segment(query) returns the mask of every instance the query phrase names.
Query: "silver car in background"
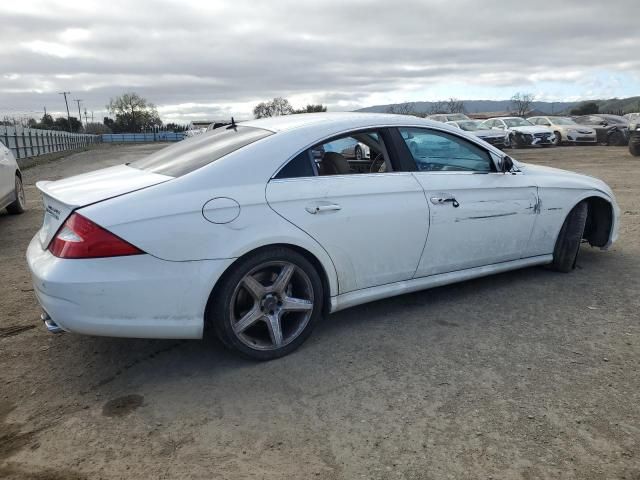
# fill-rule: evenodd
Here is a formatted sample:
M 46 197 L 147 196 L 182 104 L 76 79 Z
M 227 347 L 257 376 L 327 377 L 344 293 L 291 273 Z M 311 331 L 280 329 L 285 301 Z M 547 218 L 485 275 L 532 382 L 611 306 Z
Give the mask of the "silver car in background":
M 482 121 L 476 120 L 460 120 L 458 121 L 448 121 L 447 124 L 468 132 L 494 146 L 502 149 L 509 146 L 509 135 L 501 131 L 494 129 L 487 128 Z
M 25 211 L 26 204 L 21 172 L 13 154 L 10 149 L 0 142 L 0 209 L 5 209 L 11 214 L 19 214 Z
M 554 142 L 556 146 L 568 143 L 576 144 L 578 143 L 597 144 L 597 138 L 596 130 L 588 126 L 579 124 L 569 117 L 555 116 L 536 116 L 526 119 L 533 124 L 547 127 L 553 131 L 555 136 Z
M 448 114 L 435 114 L 425 117 L 430 120 L 437 121 L 445 123 L 451 121 L 471 120 L 467 115 L 460 113 L 452 113 Z

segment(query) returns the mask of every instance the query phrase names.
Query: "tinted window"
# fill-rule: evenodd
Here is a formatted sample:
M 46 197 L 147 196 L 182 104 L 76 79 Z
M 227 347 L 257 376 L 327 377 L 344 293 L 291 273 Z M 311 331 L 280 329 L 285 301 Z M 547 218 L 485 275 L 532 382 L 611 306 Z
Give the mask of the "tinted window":
M 154 173 L 176 177 L 186 174 L 215 161 L 234 151 L 272 134 L 272 132 L 263 129 L 241 126 L 234 128 L 220 128 L 182 141 L 129 164 L 129 166 Z
M 314 176 L 314 173 L 309 152 L 309 150 L 305 150 L 294 158 L 278 172 L 275 178 L 281 179 L 286 178 L 293 178 Z
M 435 131 L 416 128 L 400 128 L 399 130 L 416 163 L 418 170 L 423 171 L 465 171 L 488 172 L 493 171 L 493 164 L 488 152 L 480 147 L 466 140 L 444 132 Z

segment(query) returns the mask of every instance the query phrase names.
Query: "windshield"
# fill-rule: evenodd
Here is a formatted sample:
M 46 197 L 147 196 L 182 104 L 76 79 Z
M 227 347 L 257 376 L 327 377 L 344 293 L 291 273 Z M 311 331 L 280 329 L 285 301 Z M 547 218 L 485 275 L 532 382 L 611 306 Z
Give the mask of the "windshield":
M 464 121 L 458 121 L 457 124 L 462 130 L 468 131 L 472 131 L 485 130 L 489 129 L 483 122 L 479 121 L 469 120 Z
M 563 117 L 559 117 L 555 118 L 552 118 L 552 123 L 558 125 L 576 125 L 575 121 L 569 118 Z
M 519 118 L 505 118 L 507 119 L 503 119 L 503 120 L 508 127 L 533 126 L 531 125 L 534 125 L 526 120 Z
M 142 159 L 132 162 L 129 166 L 153 173 L 176 177 L 184 175 L 215 161 L 226 155 L 265 137 L 272 135 L 270 131 L 258 128 L 241 126 L 234 128 L 230 127 L 216 129 L 185 140 L 160 150 Z
M 465 114 L 458 113 L 456 114 L 450 114 L 446 115 L 446 116 L 449 121 L 454 121 L 467 120 L 470 118 L 465 115 Z
M 602 117 L 606 122 L 610 123 L 621 124 L 625 124 L 627 123 L 625 119 L 613 116 L 604 116 L 606 117 Z

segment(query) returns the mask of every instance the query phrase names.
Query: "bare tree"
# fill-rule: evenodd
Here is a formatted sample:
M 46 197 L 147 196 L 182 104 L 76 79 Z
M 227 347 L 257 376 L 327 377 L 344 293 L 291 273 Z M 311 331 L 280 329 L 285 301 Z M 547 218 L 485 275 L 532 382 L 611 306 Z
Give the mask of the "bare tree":
M 436 101 L 432 102 L 429 108 L 427 113 L 430 115 L 437 114 L 446 113 L 446 109 L 445 104 L 443 101 Z
M 415 115 L 415 106 L 413 102 L 405 102 L 400 104 L 390 105 L 385 112 L 390 113 L 404 115 Z
M 288 100 L 282 97 L 277 97 L 269 101 L 260 103 L 254 108 L 253 113 L 255 118 L 260 118 L 284 115 L 288 115 L 294 113 L 294 110 Z
M 451 97 L 447 102 L 447 108 L 449 112 L 450 113 L 464 113 L 464 102 L 453 97 Z
M 116 117 L 117 131 L 122 132 L 138 132 L 155 125 L 163 125 L 154 104 L 134 92 L 128 92 L 114 98 L 111 98 L 109 103 L 106 107 L 108 111 Z
M 516 92 L 511 99 L 511 104 L 512 108 L 516 114 L 520 117 L 524 117 L 530 110 L 535 97 L 533 93 L 528 93 Z

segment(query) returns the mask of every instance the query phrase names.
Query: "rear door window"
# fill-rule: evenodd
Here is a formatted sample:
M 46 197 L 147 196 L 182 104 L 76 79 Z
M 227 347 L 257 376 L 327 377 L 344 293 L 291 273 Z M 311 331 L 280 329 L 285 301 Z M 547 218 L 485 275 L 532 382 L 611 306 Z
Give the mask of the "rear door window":
M 273 132 L 259 128 L 240 126 L 234 127 L 219 128 L 179 142 L 156 152 L 146 157 L 128 164 L 132 167 L 150 172 L 169 176 L 178 177 L 184 175 L 215 161 L 243 147 L 273 134 Z

